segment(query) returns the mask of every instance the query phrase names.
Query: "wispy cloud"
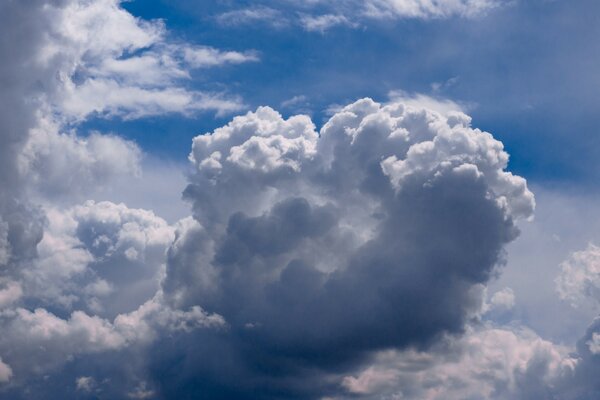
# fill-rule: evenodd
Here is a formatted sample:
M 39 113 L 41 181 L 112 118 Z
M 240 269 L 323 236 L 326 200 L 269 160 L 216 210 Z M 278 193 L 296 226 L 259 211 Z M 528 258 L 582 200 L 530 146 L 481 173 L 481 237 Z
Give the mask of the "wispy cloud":
M 328 30 L 336 26 L 343 25 L 354 27 L 358 25 L 351 22 L 346 16 L 342 15 L 328 14 L 322 15 L 301 15 L 300 22 L 306 31 L 315 31 L 323 33 Z
M 259 7 L 245 8 L 233 10 L 222 13 L 216 16 L 216 21 L 220 24 L 226 26 L 236 26 L 261 24 L 261 23 L 269 25 L 276 28 L 281 28 L 286 26 L 290 23 L 283 12 L 277 9 L 265 6 L 257 6 Z

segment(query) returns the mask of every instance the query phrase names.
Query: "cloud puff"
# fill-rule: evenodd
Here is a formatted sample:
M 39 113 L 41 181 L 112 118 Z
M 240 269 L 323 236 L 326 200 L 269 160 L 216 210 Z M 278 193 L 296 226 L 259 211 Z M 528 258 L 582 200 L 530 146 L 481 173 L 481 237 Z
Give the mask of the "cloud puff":
M 119 354 L 135 360 L 145 353 L 145 348 L 161 338 L 179 334 L 186 335 L 200 329 L 220 329 L 226 327 L 226 322 L 220 315 L 207 313 L 198 305 L 174 309 L 164 302 L 160 288 L 166 249 L 174 239 L 174 228 L 148 211 L 128 208 L 122 204 L 90 201 L 67 210 L 52 209 L 47 211 L 48 224 L 38 248 L 38 257 L 0 283 L 0 325 L 4 331 L 0 343 L 0 353 L 7 364 L 0 364 L 0 381 L 11 381 L 12 385 L 6 389 L 14 399 L 25 393 L 45 393 L 50 385 L 61 383 L 44 383 L 46 374 L 63 370 L 79 362 L 91 365 L 111 364 Z M 67 390 L 94 392 L 99 390 L 106 392 L 106 381 L 87 374 L 84 380 L 77 379 L 76 386 L 52 389 L 57 396 L 71 397 Z M 120 386 L 115 386 L 113 396 L 123 397 L 127 390 Z M 55 379 L 76 379 L 69 372 L 55 374 Z M 114 367 L 113 373 L 127 375 L 127 371 Z
M 501 328 L 488 325 L 469 327 L 464 337 L 445 339 L 428 352 L 408 351 L 387 351 L 379 353 L 372 364 L 357 374 L 342 378 L 342 387 L 353 397 L 372 399 L 396 398 L 401 399 L 517 399 L 548 398 L 549 388 L 556 380 L 572 373 L 577 361 L 568 356 L 567 349 L 542 339 L 534 333 L 524 328 Z
M 167 113 L 190 113 L 203 110 L 214 110 L 218 112 L 227 112 L 240 109 L 241 105 L 237 99 L 185 88 L 181 81 L 189 77 L 190 69 L 240 63 L 257 60 L 256 54 L 231 51 L 224 52 L 210 47 L 172 43 L 167 40 L 166 30 L 162 21 L 147 21 L 136 18 L 122 8 L 119 0 L 83 1 L 69 1 L 63 6 L 47 11 L 54 13 L 49 37 L 38 57 L 38 63 L 56 68 L 61 85 L 52 103 L 56 111 L 64 117 L 81 120 L 91 113 L 122 116 L 128 118 Z
M 136 176 L 140 174 L 141 151 L 136 144 L 114 135 L 104 135 L 94 131 L 86 138 L 78 137 L 75 132 L 67 133 L 60 133 L 60 127 L 55 123 L 46 119 L 41 119 L 37 127 L 30 131 L 30 137 L 20 155 L 19 164 L 20 173 L 28 178 L 28 185 L 34 192 L 41 193 L 45 199 L 63 198 L 67 197 L 75 198 L 103 187 L 120 176 Z
M 389 348 L 428 347 L 442 334 L 462 332 L 468 320 L 477 314 L 483 305 L 481 286 L 488 281 L 502 261 L 502 247 L 518 235 L 513 219 L 530 217 L 535 203 L 523 179 L 505 171 L 508 159 L 501 144 L 489 134 L 470 127 L 470 118 L 459 112 L 441 113 L 396 102 L 383 105 L 366 98 L 341 109 L 317 133 L 308 116 L 285 118 L 268 107 L 235 118 L 226 126 L 194 139 L 190 158 L 196 170 L 184 195 L 193 204 L 195 222 L 181 227 L 169 252 L 163 289 L 167 300 L 175 307 L 197 304 L 224 317 L 230 326 L 229 339 L 212 338 L 218 351 L 230 354 L 236 364 L 234 376 L 243 376 L 238 393 L 226 381 L 207 378 L 215 396 L 244 398 L 252 391 L 254 397 L 326 394 L 331 388 L 327 378 L 334 371 L 354 368 L 376 352 Z M 188 356 L 189 377 L 211 368 L 210 361 L 194 362 L 206 348 Z M 198 385 L 185 381 L 161 383 L 164 397 L 181 395 L 179 385 Z M 314 382 L 301 388 L 299 380 Z M 278 380 L 269 373 L 278 370 Z
M 89 201 L 66 211 L 48 210 L 47 216 L 49 224 L 38 247 L 39 255 L 33 266 L 22 272 L 27 295 L 48 305 L 70 311 L 75 307 L 102 315 L 112 316 L 134 310 L 157 292 L 166 249 L 174 238 L 173 228 L 160 218 L 148 211 L 128 208 L 122 204 Z
M 206 313 L 198 306 L 174 310 L 165 305 L 157 288 L 166 247 L 174 234 L 164 221 L 151 214 L 115 205 L 88 203 L 74 210 L 45 214 L 41 208 L 31 204 L 28 192 L 33 185 L 46 194 L 52 189 L 68 189 L 78 179 L 90 179 L 89 185 L 95 185 L 115 174 L 135 171 L 140 152 L 134 144 L 115 137 L 93 134 L 86 139 L 60 133 L 61 123 L 75 116 L 63 108 L 71 89 L 90 81 L 94 64 L 111 57 L 119 58 L 129 51 L 140 50 L 164 37 L 157 25 L 136 19 L 122 9 L 116 1 L 33 1 L 26 2 L 4 2 L 0 4 L 0 24 L 4 40 L 0 43 L 2 92 L 0 126 L 0 323 L 3 335 L 0 339 L 0 378 L 2 398 L 48 397 L 48 386 L 36 391 L 37 382 L 47 382 L 46 371 L 54 371 L 85 355 L 95 355 L 150 343 L 153 337 L 204 328 L 225 326 L 224 320 L 218 315 Z M 104 302 L 92 301 L 123 285 L 128 287 Z M 234 53 L 227 53 L 219 63 L 242 62 Z M 123 80 L 121 84 L 141 87 L 142 83 Z M 58 182 L 65 176 L 74 176 L 73 182 Z M 207 101 L 217 101 L 213 96 L 202 94 Z M 215 50 L 212 56 L 224 55 Z
M 345 16 L 341 15 L 327 14 L 315 16 L 307 15 L 302 16 L 300 21 L 303 27 L 308 31 L 315 31 L 323 33 L 327 30 L 333 27 L 340 25 L 353 25 Z
M 4 383 L 9 381 L 13 375 L 12 370 L 8 364 L 3 363 L 1 359 L 0 360 L 0 382 Z
M 254 7 L 232 10 L 220 14 L 216 17 L 216 21 L 221 25 L 226 26 L 236 26 L 260 23 L 265 23 L 276 28 L 281 28 L 289 24 L 289 22 L 282 12 L 273 8 L 265 6 Z
M 590 243 L 585 250 L 572 253 L 570 257 L 561 264 L 561 273 L 556 280 L 557 289 L 562 299 L 568 301 L 574 306 L 580 305 L 590 301 L 596 303 L 600 301 L 600 248 Z

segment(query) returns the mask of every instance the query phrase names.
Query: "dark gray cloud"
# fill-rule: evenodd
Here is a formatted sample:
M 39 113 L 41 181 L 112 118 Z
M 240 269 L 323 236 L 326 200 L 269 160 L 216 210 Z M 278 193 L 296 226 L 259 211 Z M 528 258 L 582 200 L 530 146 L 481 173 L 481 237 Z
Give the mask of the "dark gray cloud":
M 522 179 L 504 171 L 508 159 L 500 144 L 488 134 L 471 128 L 469 118 L 460 112 L 440 113 L 398 103 L 382 105 L 365 98 L 336 113 L 317 135 L 308 117 L 283 118 L 268 107 L 234 119 L 229 125 L 195 139 L 191 157 L 197 169 L 184 195 L 192 203 L 197 222 L 180 231 L 169 253 L 164 290 L 173 307 L 199 305 L 224 317 L 230 327 L 225 335 L 209 338 L 202 335 L 180 347 L 172 343 L 166 356 L 160 348 L 154 357 L 184 357 L 184 372 L 176 379 L 160 379 L 160 390 L 167 398 L 207 390 L 213 398 L 308 398 L 343 392 L 335 375 L 355 369 L 379 350 L 411 347 L 426 349 L 444 334 L 460 334 L 482 306 L 481 289 L 502 264 L 503 246 L 518 235 L 513 219 L 530 216 L 534 199 Z M 225 365 L 211 353 L 211 347 L 231 361 Z

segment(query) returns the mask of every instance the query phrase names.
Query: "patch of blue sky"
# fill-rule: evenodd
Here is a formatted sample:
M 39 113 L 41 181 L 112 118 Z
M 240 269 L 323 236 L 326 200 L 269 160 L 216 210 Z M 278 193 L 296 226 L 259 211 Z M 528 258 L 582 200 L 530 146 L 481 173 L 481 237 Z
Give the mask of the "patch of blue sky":
M 195 70 L 185 85 L 192 89 L 239 95 L 248 110 L 267 104 L 287 115 L 299 112 L 310 113 L 318 127 L 327 119 L 327 108 L 367 96 L 385 102 L 390 91 L 400 89 L 410 93 L 421 93 L 449 99 L 465 105 L 476 126 L 491 132 L 503 142 L 511 155 L 511 170 L 534 181 L 544 183 L 585 183 L 598 179 L 598 169 L 592 166 L 600 154 L 598 139 L 600 92 L 600 44 L 599 3 L 591 0 L 557 1 L 538 0 L 514 2 L 474 18 L 420 19 L 362 19 L 355 25 L 340 24 L 323 31 L 309 31 L 297 22 L 277 24 L 255 18 L 244 23 L 226 23 L 218 18 L 226 13 L 253 8 L 278 10 L 276 17 L 286 21 L 305 12 L 289 2 L 278 2 L 279 8 L 270 7 L 275 3 L 215 1 L 206 2 L 148 0 L 123 3 L 130 12 L 145 19 L 163 18 L 173 39 L 237 51 L 256 50 L 260 58 L 259 62 Z M 116 131 L 135 140 L 148 152 L 179 160 L 188 153 L 191 137 L 223 125 L 231 117 L 204 112 L 186 117 L 174 114 L 131 121 L 92 119 L 81 128 Z M 317 15 L 323 10 L 310 10 Z

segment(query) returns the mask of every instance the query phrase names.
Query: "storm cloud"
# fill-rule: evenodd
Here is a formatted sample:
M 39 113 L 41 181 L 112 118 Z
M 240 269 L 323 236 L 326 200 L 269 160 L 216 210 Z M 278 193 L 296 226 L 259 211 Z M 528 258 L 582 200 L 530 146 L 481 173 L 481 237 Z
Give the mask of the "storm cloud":
M 410 348 L 425 349 L 445 334 L 461 334 L 482 307 L 482 288 L 497 271 L 503 260 L 503 246 L 519 234 L 513 220 L 530 217 L 534 207 L 533 195 L 528 191 L 524 180 L 505 171 L 508 158 L 501 144 L 489 134 L 470 127 L 470 117 L 458 112 L 446 114 L 398 103 L 380 104 L 366 98 L 341 109 L 317 133 L 310 119 L 302 115 L 285 119 L 268 107 L 234 118 L 228 125 L 195 138 L 190 158 L 196 169 L 183 196 L 192 203 L 195 221 L 178 232 L 169 252 L 163 290 L 173 307 L 198 305 L 225 318 L 230 329 L 212 345 L 233 359 L 235 374 L 224 372 L 206 378 L 211 398 L 269 398 L 323 395 L 332 389 L 329 377 L 360 365 L 378 350 Z M 214 362 L 195 351 L 186 355 L 186 345 L 180 349 L 190 381 L 162 381 L 165 397 L 184 396 L 180 389 L 207 390 L 196 380 L 195 369 L 200 374 Z M 229 392 L 240 384 L 240 391 Z

